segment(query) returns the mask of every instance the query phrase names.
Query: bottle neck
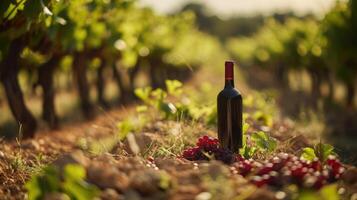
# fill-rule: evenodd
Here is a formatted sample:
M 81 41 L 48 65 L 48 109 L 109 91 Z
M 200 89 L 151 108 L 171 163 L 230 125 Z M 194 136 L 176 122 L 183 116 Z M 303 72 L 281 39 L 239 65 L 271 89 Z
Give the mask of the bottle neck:
M 234 80 L 232 79 L 227 79 L 225 80 L 225 84 L 224 88 L 234 88 Z
M 230 87 L 234 88 L 234 66 L 233 62 L 229 62 L 229 61 L 225 63 L 225 88 L 230 88 Z

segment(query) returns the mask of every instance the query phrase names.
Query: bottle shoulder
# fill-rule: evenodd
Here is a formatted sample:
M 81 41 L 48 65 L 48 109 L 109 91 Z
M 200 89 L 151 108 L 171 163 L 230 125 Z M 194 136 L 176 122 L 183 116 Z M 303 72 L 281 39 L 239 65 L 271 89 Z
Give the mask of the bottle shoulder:
M 242 98 L 241 95 L 241 93 L 239 92 L 240 91 L 234 88 L 224 88 L 218 95 L 218 97 L 222 97 L 237 98 Z

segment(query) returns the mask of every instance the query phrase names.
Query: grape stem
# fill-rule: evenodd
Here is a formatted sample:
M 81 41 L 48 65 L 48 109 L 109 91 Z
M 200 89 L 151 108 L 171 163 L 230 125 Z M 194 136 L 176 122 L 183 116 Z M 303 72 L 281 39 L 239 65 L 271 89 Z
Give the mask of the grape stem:
M 4 19 L 4 22 L 8 20 L 8 19 L 17 8 L 25 1 L 27 0 L 21 0 L 20 2 L 16 2 L 15 5 L 15 6 Z

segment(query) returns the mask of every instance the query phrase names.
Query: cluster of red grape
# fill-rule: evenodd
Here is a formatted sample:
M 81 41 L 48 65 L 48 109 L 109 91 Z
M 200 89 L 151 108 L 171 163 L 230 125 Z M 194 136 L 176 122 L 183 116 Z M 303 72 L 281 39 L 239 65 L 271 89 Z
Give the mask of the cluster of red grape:
M 220 147 L 218 139 L 211 137 L 207 136 L 203 136 L 198 139 L 198 141 L 195 147 L 192 147 L 187 149 L 183 151 L 182 157 L 186 159 L 191 161 L 204 160 L 209 160 L 213 158 L 217 160 L 219 160 L 227 164 L 231 164 L 231 163 L 235 162 L 235 154 L 229 150 L 224 148 Z
M 245 159 L 238 154 L 235 154 L 228 150 L 220 147 L 219 142 L 217 139 L 207 136 L 203 136 L 199 138 L 196 147 L 189 148 L 184 151 L 182 157 L 188 160 L 194 161 L 201 160 L 208 160 L 212 158 L 219 160 L 227 164 L 232 164 L 231 169 L 233 173 L 239 174 L 245 177 L 258 187 L 266 185 L 278 187 L 288 184 L 293 183 L 301 187 L 320 189 L 323 185 L 337 181 L 345 170 L 341 162 L 334 156 L 329 156 L 325 163 L 320 162 L 319 160 L 309 161 L 299 158 L 297 156 L 285 153 L 280 153 L 273 157 L 264 161 L 260 162 L 250 159 Z
M 301 187 L 320 189 L 324 185 L 328 183 L 332 183 L 338 180 L 344 171 L 344 168 L 339 160 L 334 156 L 329 156 L 325 164 L 322 164 L 319 160 L 309 161 L 285 153 L 281 153 L 276 156 L 262 162 L 258 162 L 251 159 L 247 160 L 241 159 L 241 161 L 234 163 L 231 169 L 237 173 L 248 178 L 252 183 L 259 187 L 266 185 L 279 187 L 289 183 L 293 183 Z

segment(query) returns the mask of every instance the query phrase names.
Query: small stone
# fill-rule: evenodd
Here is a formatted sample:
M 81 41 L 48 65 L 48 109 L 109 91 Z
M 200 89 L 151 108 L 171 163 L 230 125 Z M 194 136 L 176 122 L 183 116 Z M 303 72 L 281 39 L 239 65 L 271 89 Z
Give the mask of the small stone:
M 131 174 L 131 176 L 130 181 L 131 179 L 130 186 L 131 188 L 136 190 L 137 191 L 141 194 L 146 195 L 150 195 L 159 192 L 163 190 L 168 189 L 167 187 L 170 187 L 170 182 L 169 178 L 170 178 L 166 173 L 162 175 L 162 172 L 155 170 L 151 169 L 147 169 L 145 170 L 136 172 Z
M 342 175 L 342 177 L 341 177 L 344 182 L 349 185 L 353 185 L 357 183 L 357 168 L 355 167 L 350 167 L 346 169 L 346 170 Z
M 44 145 L 45 144 L 45 140 L 43 139 L 39 139 L 38 142 L 40 145 Z
M 125 198 L 122 195 L 118 194 L 116 190 L 109 188 L 107 189 L 106 189 L 101 193 L 100 198 L 102 200 L 122 200 Z
M 38 150 L 40 149 L 40 145 L 37 141 L 33 140 L 27 140 L 23 141 L 20 145 L 21 148 L 25 149 Z
M 163 122 L 159 121 L 158 120 L 155 124 L 154 122 L 153 128 L 155 131 L 159 131 L 162 130 L 165 125 Z
M 271 191 L 267 190 L 269 189 L 262 188 L 260 188 L 256 190 L 251 196 L 246 199 L 251 200 L 263 200 L 261 199 L 268 200 L 274 200 L 276 199 L 275 194 Z
M 89 161 L 89 160 L 83 153 L 83 152 L 78 150 L 68 154 L 66 154 L 62 156 L 53 162 L 54 165 L 58 167 L 62 170 L 66 165 L 71 164 L 77 164 L 81 165 L 85 167 L 88 165 Z
M 149 133 L 140 133 L 134 134 L 130 133 L 124 141 L 124 148 L 129 154 L 133 154 L 135 155 L 139 153 L 144 153 L 149 147 L 152 142 L 152 140 Z
M 97 161 L 113 164 L 116 164 L 117 162 L 113 156 L 114 155 L 109 153 L 106 153 L 102 154 L 93 159 Z
M 353 193 L 350 198 L 350 200 L 357 200 L 357 193 Z
M 130 190 L 126 191 L 124 195 L 124 199 L 133 200 L 142 200 L 142 199 L 141 195 L 137 192 L 133 190 Z
M 282 191 L 279 191 L 275 193 L 276 200 L 277 199 L 285 199 L 286 195 L 286 193 Z
M 208 192 L 202 192 L 196 196 L 195 200 L 210 200 L 212 198 L 212 194 Z
M 59 193 L 55 192 L 53 193 L 49 193 L 45 194 L 45 197 L 44 195 L 43 200 L 70 200 L 70 197 L 67 195 L 63 193 Z
M 127 157 L 119 160 L 118 164 L 116 165 L 119 170 L 125 173 L 129 174 L 131 171 L 136 170 L 140 170 L 145 168 L 147 167 L 139 162 L 143 161 L 138 157 Z
M 183 197 L 187 196 L 188 197 L 182 199 L 193 199 L 202 192 L 202 188 L 198 187 L 197 186 L 197 185 L 190 184 L 187 184 L 183 185 L 179 185 L 181 186 L 177 188 L 177 193 L 181 195 Z
M 98 187 L 103 189 L 108 188 L 112 188 L 121 191 L 125 191 L 127 188 L 129 184 L 129 180 L 126 174 L 123 173 L 114 167 L 109 165 L 99 164 L 91 164 L 87 169 L 87 173 L 88 181 L 98 186 Z
M 5 158 L 5 154 L 1 151 L 0 152 L 0 158 Z
M 206 164 L 204 162 L 201 166 L 202 170 L 202 172 L 209 174 L 214 180 L 221 176 L 225 176 L 226 177 L 230 175 L 230 171 L 228 167 L 221 162 L 219 161 L 212 160 L 211 162 Z

